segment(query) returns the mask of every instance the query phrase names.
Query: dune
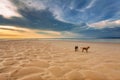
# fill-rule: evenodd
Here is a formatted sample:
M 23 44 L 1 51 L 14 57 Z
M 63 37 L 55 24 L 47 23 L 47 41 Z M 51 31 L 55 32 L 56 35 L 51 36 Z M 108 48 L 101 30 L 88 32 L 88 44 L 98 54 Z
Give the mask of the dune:
M 73 41 L 47 40 L 27 39 L 23 40 L 4 40 L 0 41 L 0 80 L 120 80 L 120 51 L 119 53 L 120 47 L 120 43 L 116 43 L 88 42 Z M 84 47 L 86 46 L 90 46 L 88 53 L 84 52 L 82 52 L 80 47 Z M 77 45 L 79 48 L 77 52 L 74 51 L 74 47 Z

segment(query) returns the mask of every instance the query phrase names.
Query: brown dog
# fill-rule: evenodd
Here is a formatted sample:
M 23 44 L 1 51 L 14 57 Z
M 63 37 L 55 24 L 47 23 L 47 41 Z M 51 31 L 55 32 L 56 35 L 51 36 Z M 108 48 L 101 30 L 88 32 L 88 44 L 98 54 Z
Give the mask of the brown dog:
M 91 47 L 87 46 L 89 47 L 81 47 L 83 53 L 84 51 L 88 52 L 88 49 Z
M 78 46 L 75 46 L 75 52 L 78 51 Z

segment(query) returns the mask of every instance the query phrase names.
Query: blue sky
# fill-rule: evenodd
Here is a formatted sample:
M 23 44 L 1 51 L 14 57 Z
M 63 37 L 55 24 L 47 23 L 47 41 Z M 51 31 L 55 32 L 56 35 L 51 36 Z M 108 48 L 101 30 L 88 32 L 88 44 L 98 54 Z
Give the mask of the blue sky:
M 14 37 L 18 37 L 39 38 L 69 38 L 67 37 L 74 38 L 87 38 L 91 37 L 95 38 L 95 37 L 99 38 L 104 37 L 120 37 L 120 9 L 119 4 L 120 6 L 120 0 L 1 0 L 0 5 L 1 10 L 0 11 L 0 36 L 1 38 Z

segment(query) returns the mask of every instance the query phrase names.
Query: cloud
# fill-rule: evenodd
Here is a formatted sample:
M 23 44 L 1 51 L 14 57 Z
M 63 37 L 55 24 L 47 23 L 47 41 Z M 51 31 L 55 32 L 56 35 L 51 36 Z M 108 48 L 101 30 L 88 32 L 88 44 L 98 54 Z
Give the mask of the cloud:
M 19 10 L 19 11 L 24 18 L 19 18 L 15 17 L 11 19 L 6 19 L 1 16 L 0 17 L 0 25 L 6 25 L 19 26 L 25 28 L 38 29 L 45 30 L 60 31 L 64 31 L 72 29 L 72 28 L 75 26 L 70 23 L 66 23 L 55 19 L 51 12 L 46 9 L 47 10 L 38 11 L 34 10 L 30 11 L 32 10 L 28 11 L 30 10 L 27 11 L 23 10 Z
M 61 33 L 62 32 L 53 31 L 43 30 L 39 30 L 35 32 L 37 33 L 46 35 L 55 36 L 53 37 L 58 37 L 59 36 L 60 37 L 61 36 L 62 38 Z
M 24 28 L 12 26 L 0 26 L 0 29 L 5 30 L 16 31 L 21 32 L 25 32 L 30 30 L 26 28 Z
M 60 33 L 63 35 L 63 38 L 80 38 L 81 37 L 82 39 L 83 35 L 82 34 L 76 33 L 69 31 L 64 31 Z
M 26 1 L 20 0 L 11 0 L 14 2 L 18 9 L 23 11 L 25 12 L 34 10 L 32 11 L 35 11 L 40 12 L 41 10 L 41 12 L 47 9 L 49 11 L 50 11 L 55 19 L 60 21 L 63 22 L 75 24 L 81 22 L 88 22 L 92 23 L 97 21 L 97 22 L 99 21 L 108 19 L 113 18 L 117 18 L 119 17 L 119 13 L 118 13 L 120 8 L 116 6 L 119 6 L 120 2 L 119 1 L 115 1 L 111 0 L 110 1 L 98 0 L 72 0 L 74 1 L 68 0 L 35 0 L 37 1 L 29 0 L 24 0 Z M 24 12 L 24 15 L 28 15 L 26 14 Z M 23 13 L 20 12 L 20 14 L 23 14 Z
M 92 7 L 96 1 L 97 0 L 92 0 L 86 7 L 86 9 L 88 9 Z
M 83 12 L 88 9 L 94 6 L 94 5 L 96 1 L 97 0 L 90 0 L 92 1 L 88 3 L 90 4 L 88 4 L 83 8 L 79 10 L 79 11 Z
M 118 30 L 116 30 L 120 25 L 120 7 L 117 7 L 120 5 L 120 1 L 118 0 L 116 1 L 112 0 L 106 1 L 108 0 L 34 0 L 1 0 L 0 5 L 5 11 L 4 12 L 1 8 L 0 13 L 0 26 L 5 26 L 5 28 L 1 27 L 0 30 L 4 32 L 1 33 L 6 32 L 4 35 L 8 33 L 6 31 L 10 31 L 11 33 L 15 32 L 16 34 L 20 33 L 21 36 L 21 32 L 26 33 L 23 35 L 30 35 L 27 33 L 31 33 L 32 36 L 33 34 L 39 37 L 43 36 L 44 35 L 46 37 L 71 37 L 88 37 L 95 35 L 95 37 L 98 36 L 105 36 L 101 34 L 103 33 L 103 32 L 109 36 L 120 36 L 115 34 Z M 14 27 L 13 26 L 17 27 L 17 29 L 13 28 L 6 28 L 8 26 Z M 31 30 L 26 32 L 26 30 L 18 29 L 19 28 L 24 28 L 29 30 Z M 112 32 L 110 28 L 114 29 L 113 33 L 110 34 L 110 35 L 107 33 Z M 7 14 L 7 12 L 9 13 L 11 14 Z M 98 33 L 99 35 L 96 34 Z
M 45 30 L 31 29 L 19 27 L 11 26 L 0 26 L 0 38 L 67 38 L 78 37 L 82 37 L 82 35 L 79 35 L 79 34 L 68 31 L 59 31 Z
M 62 37 L 62 36 L 60 32 L 52 31 L 41 30 L 33 29 L 24 28 L 12 26 L 0 26 L 0 38 L 53 38 Z
M 30 0 L 24 0 L 26 1 L 22 0 L 12 0 L 18 8 L 19 10 L 26 11 L 24 10 L 31 11 L 33 10 L 38 12 L 42 11 L 41 12 L 47 9 L 50 13 L 51 12 L 55 19 L 56 19 L 63 22 L 68 22 L 66 21 L 62 18 L 63 14 L 63 12 L 62 8 L 60 8 L 58 4 L 53 4 L 56 2 L 57 2 L 59 1 L 50 0 L 42 1 L 44 0 L 38 0 L 34 1 Z M 53 2 L 51 1 L 55 1 Z
M 24 0 L 26 1 L 22 0 L 18 0 L 20 1 L 16 1 L 21 5 L 22 4 L 25 6 L 19 6 L 20 8 L 25 9 L 26 6 L 28 9 L 41 10 L 45 10 L 47 7 L 42 1 L 38 0 L 34 1 L 30 0 Z
M 10 0 L 0 0 L 0 15 L 1 15 L 6 18 L 10 18 L 15 16 L 16 17 L 22 17 L 17 11 L 17 7 L 15 6 L 14 5 L 11 1 L 10 3 Z
M 3 27 L 5 28 L 1 27 L 3 28 L 0 27 L 0 30 L 5 30 L 16 31 L 20 32 L 24 32 L 26 31 L 19 29 L 9 28 Z
M 120 27 L 120 20 L 115 20 L 113 21 L 107 20 L 103 21 L 102 21 L 95 23 L 89 24 L 89 27 L 97 29 L 110 28 Z
M 120 35 L 120 27 L 114 27 L 116 28 L 111 28 L 97 29 L 92 28 L 86 29 L 78 32 L 76 33 L 84 35 L 84 37 L 90 37 L 95 38 L 99 38 L 112 37 L 120 37 L 119 33 Z
M 68 23 L 68 22 L 61 17 L 64 16 L 63 11 L 60 7 L 56 5 L 57 6 L 52 7 L 54 8 L 49 8 L 50 12 L 52 13 L 55 18 L 56 19 L 60 21 Z

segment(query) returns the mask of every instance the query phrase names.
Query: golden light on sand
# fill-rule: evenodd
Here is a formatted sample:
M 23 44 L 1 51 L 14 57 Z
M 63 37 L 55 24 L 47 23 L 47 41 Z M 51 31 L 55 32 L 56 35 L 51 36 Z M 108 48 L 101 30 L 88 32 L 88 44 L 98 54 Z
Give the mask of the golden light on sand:
M 0 80 L 120 80 L 120 44 L 113 43 L 109 43 L 89 42 L 76 41 L 56 40 L 47 40 L 29 39 L 24 39 L 20 40 L 0 40 Z M 90 47 L 91 48 L 87 51 L 89 52 L 82 52 L 82 51 L 81 47 L 85 47 L 89 45 Z M 79 50 L 75 52 L 74 47 L 77 44 L 79 48 Z
M 39 30 L 31 29 L 24 28 L 12 26 L 0 26 L 0 38 L 56 38 L 61 36 L 61 33 L 60 32 L 50 31 Z

